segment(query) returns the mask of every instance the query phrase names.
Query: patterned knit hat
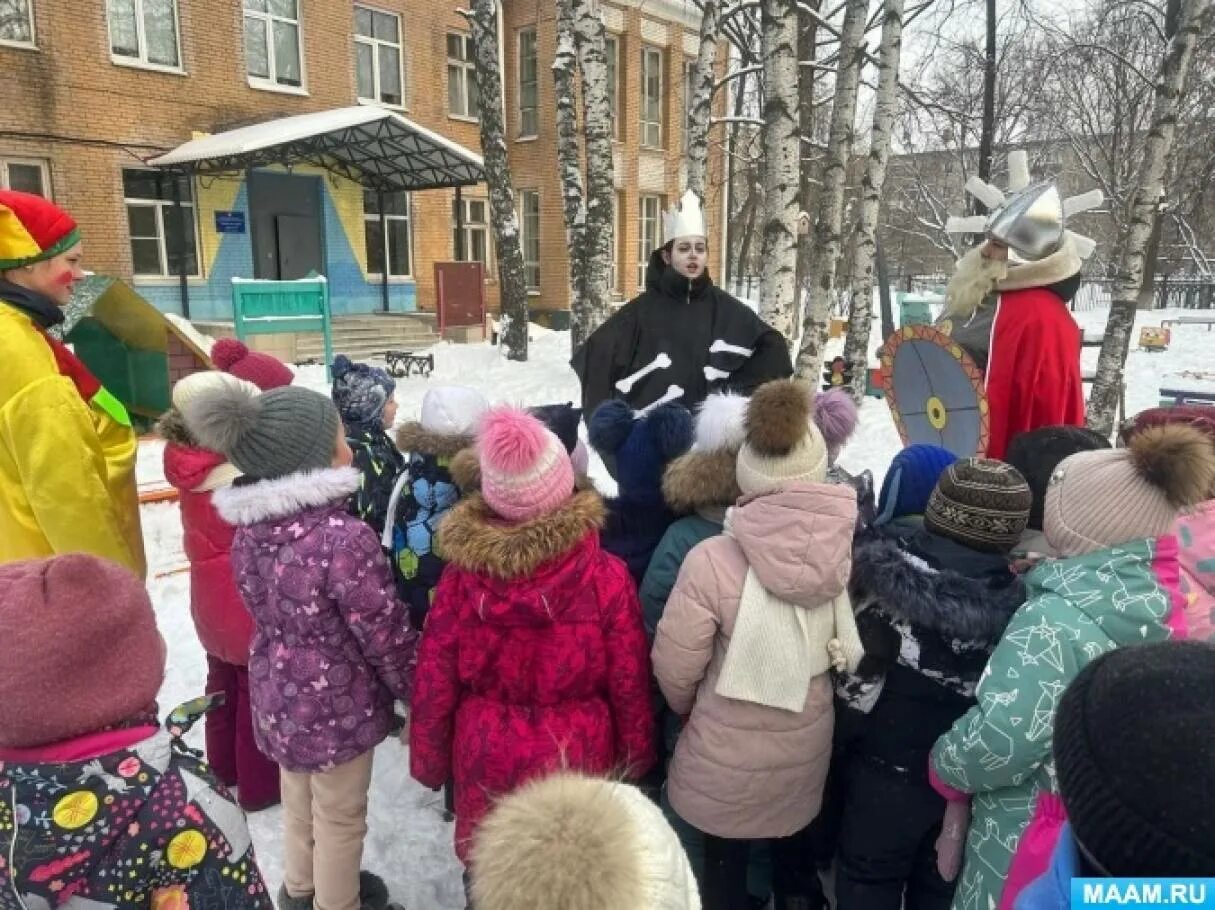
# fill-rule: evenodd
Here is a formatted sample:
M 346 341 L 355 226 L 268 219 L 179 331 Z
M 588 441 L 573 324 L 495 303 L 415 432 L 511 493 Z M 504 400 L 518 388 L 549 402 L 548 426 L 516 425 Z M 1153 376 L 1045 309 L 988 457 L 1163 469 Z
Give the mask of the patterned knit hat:
M 742 493 L 749 496 L 771 491 L 789 483 L 823 483 L 828 467 L 828 449 L 822 433 L 812 418 L 812 391 L 806 384 L 791 380 L 777 380 L 762 385 L 753 393 L 746 415 L 746 440 L 737 458 L 736 477 Z
M 483 497 L 494 512 L 509 521 L 525 522 L 555 511 L 573 496 L 575 479 L 569 455 L 557 437 L 532 415 L 513 407 L 501 406 L 490 410 L 483 420 L 478 442 Z
M 95 556 L 79 553 L 0 564 L 0 721 L 0 748 L 27 748 L 55 743 L 126 722 L 153 705 L 164 677 L 166 651 L 144 583 L 126 568 Z
M 364 364 L 352 362 L 346 355 L 339 354 L 334 359 L 332 367 L 333 380 L 331 394 L 345 427 L 349 430 L 371 423 L 379 423 L 387 402 L 392 399 L 396 385 L 395 381 L 383 370 Z
M 1053 746 L 1059 789 L 1075 838 L 1101 870 L 1112 876 L 1209 877 L 1215 869 L 1215 735 L 1215 644 L 1186 641 L 1171 641 L 1122 648 L 1103 655 L 1086 666 L 1064 692 L 1056 714 Z
M 266 353 L 250 351 L 244 343 L 232 338 L 223 338 L 216 341 L 211 350 L 210 357 L 217 368 L 252 383 L 263 391 L 290 385 L 295 377 L 292 371 L 278 359 Z
M 886 474 L 879 494 L 876 523 L 883 524 L 902 517 L 923 515 L 933 491 L 943 471 L 957 460 L 956 456 L 946 449 L 933 445 L 917 444 L 901 450 L 893 459 Z
M 1033 495 L 1026 481 L 1016 469 L 1003 462 L 982 458 L 968 458 L 949 465 L 942 474 L 928 502 L 924 523 L 927 530 L 975 550 L 986 552 L 1008 552 L 1017 544 L 1026 528 Z
M 1180 512 L 1205 500 L 1215 486 L 1215 448 L 1205 434 L 1187 424 L 1171 424 L 1144 429 L 1133 436 L 1128 448 L 1083 452 L 1065 459 L 1054 472 L 1046 496 L 1043 529 L 1049 545 L 1064 557 L 1082 555 L 1143 538 L 1152 538 L 1169 533 Z
M 336 407 L 328 397 L 304 388 L 287 386 L 252 396 L 242 387 L 225 386 L 204 392 L 185 406 L 183 413 L 188 429 L 203 447 L 222 454 L 246 475 L 256 479 L 272 479 L 304 471 L 327 468 L 332 465 L 340 420 Z
M 80 235 L 75 221 L 69 214 L 48 200 L 38 195 L 14 191 L 0 190 L 0 270 L 10 270 L 52 258 L 68 250 L 80 241 Z
M 503 799 L 481 824 L 475 838 L 471 867 L 473 904 L 480 910 L 533 910 L 538 907 L 596 910 L 603 908 L 627 908 L 631 910 L 700 910 L 698 886 L 681 843 L 658 807 L 639 790 L 627 784 L 568 773 L 559 773 L 530 782 Z
M 1061 461 L 1076 453 L 1110 448 L 1109 440 L 1097 432 L 1084 427 L 1052 426 L 1021 433 L 1013 438 L 1006 451 L 1006 461 L 1018 470 L 1029 484 L 1034 499 L 1029 518 L 1029 528 L 1042 531 L 1047 488 L 1051 477 Z

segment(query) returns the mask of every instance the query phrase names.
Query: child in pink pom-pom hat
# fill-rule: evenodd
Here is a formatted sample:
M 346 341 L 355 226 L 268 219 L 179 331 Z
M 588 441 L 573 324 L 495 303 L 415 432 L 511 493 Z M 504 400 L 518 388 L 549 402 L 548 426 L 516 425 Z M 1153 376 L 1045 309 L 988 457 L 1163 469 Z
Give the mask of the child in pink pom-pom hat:
M 410 735 L 411 772 L 416 779 L 435 790 L 453 779 L 457 853 L 467 861 L 470 838 L 494 801 L 529 780 L 559 769 L 639 778 L 654 761 L 654 732 L 650 712 L 648 648 L 635 587 L 624 563 L 600 549 L 599 531 L 604 519 L 604 505 L 595 491 L 574 492 L 574 469 L 564 445 L 534 415 L 501 406 L 484 416 L 477 444 L 481 473 L 481 493 L 467 496 L 442 520 L 437 543 L 448 563 L 435 594 L 420 648 Z

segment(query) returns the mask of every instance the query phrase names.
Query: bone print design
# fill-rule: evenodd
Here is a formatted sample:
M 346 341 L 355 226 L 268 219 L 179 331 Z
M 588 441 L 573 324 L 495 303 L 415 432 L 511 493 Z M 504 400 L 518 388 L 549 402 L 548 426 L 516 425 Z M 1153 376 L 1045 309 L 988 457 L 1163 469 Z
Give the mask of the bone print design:
M 671 368 L 673 363 L 669 355 L 661 351 L 650 363 L 641 369 L 620 380 L 616 383 L 616 389 L 622 394 L 627 395 L 638 382 L 653 373 Z

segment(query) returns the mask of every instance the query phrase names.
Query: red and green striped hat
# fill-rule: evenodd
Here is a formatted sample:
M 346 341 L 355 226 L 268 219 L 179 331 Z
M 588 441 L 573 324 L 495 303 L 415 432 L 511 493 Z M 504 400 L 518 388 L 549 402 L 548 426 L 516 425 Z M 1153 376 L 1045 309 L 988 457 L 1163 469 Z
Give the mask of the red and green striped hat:
M 80 235 L 75 221 L 68 213 L 51 202 L 36 194 L 0 190 L 0 270 L 13 269 L 51 258 L 65 251 L 80 241 Z

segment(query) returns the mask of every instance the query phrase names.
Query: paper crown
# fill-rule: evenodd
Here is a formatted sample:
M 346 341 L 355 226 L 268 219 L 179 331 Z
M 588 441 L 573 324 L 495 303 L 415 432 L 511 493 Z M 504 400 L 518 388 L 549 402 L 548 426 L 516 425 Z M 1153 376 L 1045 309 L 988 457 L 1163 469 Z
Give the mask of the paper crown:
M 694 192 L 687 190 L 679 203 L 663 214 L 663 235 L 665 243 L 683 237 L 708 237 L 700 201 Z
M 1056 186 L 1050 182 L 1031 185 L 1026 151 L 1016 151 L 1009 154 L 1009 196 L 993 185 L 973 176 L 965 184 L 966 191 L 993 211 L 990 216 L 949 217 L 945 230 L 953 234 L 982 234 L 1007 246 L 1026 261 L 1038 261 L 1056 252 L 1069 237 L 1082 260 L 1091 256 L 1097 244 L 1092 239 L 1066 230 L 1066 220 L 1074 215 L 1097 208 L 1105 201 L 1100 189 L 1062 199 Z

